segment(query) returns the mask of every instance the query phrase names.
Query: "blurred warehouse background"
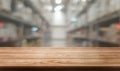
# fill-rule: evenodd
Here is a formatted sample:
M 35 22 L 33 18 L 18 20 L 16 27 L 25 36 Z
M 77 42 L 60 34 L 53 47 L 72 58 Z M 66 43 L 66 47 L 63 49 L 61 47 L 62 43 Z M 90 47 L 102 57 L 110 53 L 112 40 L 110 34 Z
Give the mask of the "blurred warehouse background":
M 120 47 L 120 0 L 0 0 L 0 47 Z

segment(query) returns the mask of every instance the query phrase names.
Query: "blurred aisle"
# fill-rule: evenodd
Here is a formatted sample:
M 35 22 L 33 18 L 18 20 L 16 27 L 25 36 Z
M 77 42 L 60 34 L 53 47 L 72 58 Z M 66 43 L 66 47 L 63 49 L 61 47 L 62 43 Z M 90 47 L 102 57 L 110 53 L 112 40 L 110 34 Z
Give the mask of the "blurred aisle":
M 51 28 L 51 34 L 52 32 L 51 37 L 51 42 L 50 40 L 51 44 L 52 47 L 58 47 L 56 46 L 61 47 L 65 47 L 66 45 L 67 31 L 66 27 L 67 29 L 66 24 L 66 19 L 64 13 L 61 11 L 55 11 L 57 12 L 53 13 L 52 23 Z
M 0 0 L 0 47 L 67 47 L 65 46 L 72 47 L 120 47 L 120 0 Z

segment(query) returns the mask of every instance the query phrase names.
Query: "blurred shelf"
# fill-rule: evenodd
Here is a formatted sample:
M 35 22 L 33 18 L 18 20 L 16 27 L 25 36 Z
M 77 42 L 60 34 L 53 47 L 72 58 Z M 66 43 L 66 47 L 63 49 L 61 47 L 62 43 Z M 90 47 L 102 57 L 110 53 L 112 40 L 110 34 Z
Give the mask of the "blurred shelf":
M 120 45 L 120 42 L 115 41 L 117 42 L 109 40 L 105 40 L 104 38 L 100 38 L 98 39 L 97 40 L 97 41 L 109 43 L 113 44 Z
M 91 24 L 101 26 L 106 26 L 116 23 L 114 22 L 119 22 L 120 14 L 120 10 L 116 11 L 112 13 L 105 15 L 100 18 L 96 19 L 95 21 L 91 22 Z
M 86 6 L 84 7 L 82 11 L 77 14 L 77 17 L 81 16 L 84 12 L 85 14 L 91 6 L 96 0 L 90 0 L 86 1 L 88 2 Z
M 48 23 L 47 21 L 40 13 L 34 5 L 30 0 L 22 0 L 22 1 L 26 6 L 30 7 L 33 11 L 35 13 L 39 15 L 41 19 L 47 23 Z M 48 25 L 50 24 L 46 24 Z
M 35 34 L 27 35 L 23 38 L 29 40 L 39 39 L 43 36 L 42 35 L 38 33 L 33 33 Z
M 84 29 L 88 29 L 89 26 L 83 25 L 83 26 L 73 29 L 67 32 L 70 33 L 74 33 L 80 30 Z
M 114 42 L 110 40 L 106 40 L 103 38 L 96 39 L 87 37 L 75 37 L 74 36 L 75 40 L 79 40 L 83 41 L 83 40 L 87 41 L 98 42 L 102 42 L 111 44 L 118 45 L 120 46 L 120 42 Z
M 19 40 L 12 40 L 10 41 L 6 41 L 0 42 L 0 44 L 10 43 L 8 44 L 12 43 L 14 43 Z
M 73 30 L 69 31 L 69 33 L 75 32 L 79 30 L 84 28 L 84 29 L 88 28 L 88 27 L 93 25 L 94 26 L 99 26 L 97 27 L 106 26 L 116 23 L 114 22 L 119 22 L 120 14 L 120 10 L 119 10 L 117 11 L 116 11 L 112 13 L 105 15 L 91 22 L 86 23 L 86 25 L 76 28 Z
M 12 22 L 14 24 L 18 25 L 22 25 L 30 27 L 36 27 L 41 28 L 35 25 L 32 25 L 31 23 L 23 21 L 23 20 L 18 19 L 15 17 L 4 13 L 0 11 L 0 20 L 3 21 L 8 22 Z
M 30 36 L 32 37 L 27 36 L 23 38 L 14 39 L 16 40 L 12 40 L 8 41 L 10 40 L 6 41 L 0 42 L 0 46 L 3 45 L 7 44 L 11 44 L 22 41 L 23 39 L 30 40 L 40 39 L 42 37 Z
M 16 43 L 21 41 L 23 39 L 18 39 L 9 41 L 0 42 L 0 47 L 9 47 L 7 46 L 11 47 L 15 47 Z
M 27 37 L 24 39 L 31 40 L 40 39 L 42 37 Z
M 33 10 L 34 13 L 38 13 L 38 11 L 35 7 L 30 0 L 21 0 L 24 4 L 25 5 L 29 7 Z

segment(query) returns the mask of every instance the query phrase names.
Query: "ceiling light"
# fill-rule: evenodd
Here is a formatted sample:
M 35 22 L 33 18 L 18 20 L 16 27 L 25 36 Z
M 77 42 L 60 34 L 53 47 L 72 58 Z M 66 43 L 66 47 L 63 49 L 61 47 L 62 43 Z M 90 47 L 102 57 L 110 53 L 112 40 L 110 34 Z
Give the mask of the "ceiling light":
M 61 11 L 63 7 L 63 5 L 58 5 L 60 6 L 56 6 L 54 9 L 54 11 Z
M 81 0 L 82 2 L 86 2 L 88 0 Z
M 62 0 L 55 0 L 56 5 L 57 4 L 61 4 L 62 2 Z

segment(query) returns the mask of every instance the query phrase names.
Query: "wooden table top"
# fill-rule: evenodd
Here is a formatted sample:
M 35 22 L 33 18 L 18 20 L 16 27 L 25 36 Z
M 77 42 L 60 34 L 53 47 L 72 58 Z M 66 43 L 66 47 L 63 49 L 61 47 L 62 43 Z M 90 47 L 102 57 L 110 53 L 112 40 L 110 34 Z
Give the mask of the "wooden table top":
M 42 67 L 61 66 L 82 66 L 80 67 L 85 66 L 120 66 L 120 48 L 48 48 L 50 47 L 42 48 L 31 48 L 27 47 L 29 48 L 0 48 L 0 67 L 5 66 L 34 66 L 39 67 L 37 66 Z

